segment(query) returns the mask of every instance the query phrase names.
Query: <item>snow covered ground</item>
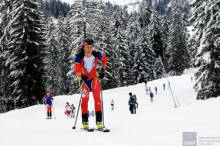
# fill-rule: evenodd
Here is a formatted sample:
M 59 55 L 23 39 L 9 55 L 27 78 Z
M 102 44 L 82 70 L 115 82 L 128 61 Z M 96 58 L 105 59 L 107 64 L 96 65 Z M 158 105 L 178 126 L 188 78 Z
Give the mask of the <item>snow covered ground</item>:
M 204 101 L 196 101 L 196 94 L 193 89 L 193 83 L 191 83 L 192 70 L 187 70 L 185 74 L 179 77 L 169 77 L 174 96 L 179 98 L 180 107 L 174 108 L 173 100 L 170 91 L 168 90 L 163 91 L 162 86 L 163 83 L 167 83 L 167 79 L 162 79 L 150 82 L 148 85 L 153 89 L 156 85 L 159 90 L 152 104 L 150 101 L 149 95 L 146 96 L 144 84 L 108 90 L 103 92 L 104 98 L 105 122 L 106 127 L 111 129 L 111 133 L 104 133 L 96 131 L 92 133 L 90 133 L 80 130 L 81 124 L 81 117 L 79 117 L 77 127 L 74 131 L 72 128 L 75 119 L 69 119 L 64 116 L 64 106 L 67 101 L 78 106 L 80 95 L 64 96 L 59 96 L 55 97 L 54 105 L 55 109 L 56 119 L 49 120 L 45 119 L 45 107 L 40 105 L 18 110 L 14 110 L 8 113 L 0 114 L 0 146 L 65 146 L 69 145 L 76 146 L 135 146 L 182 146 L 182 132 L 197 132 L 197 136 L 205 136 L 220 137 L 220 98 L 211 99 Z M 136 94 L 138 99 L 139 107 L 136 115 L 131 115 L 128 109 L 128 92 L 132 92 Z M 113 98 L 115 102 L 115 111 L 110 111 L 110 102 Z M 93 110 L 93 97 L 90 96 L 89 110 Z M 90 127 L 95 127 L 95 118 L 90 118 Z M 220 146 L 219 142 L 212 146 Z

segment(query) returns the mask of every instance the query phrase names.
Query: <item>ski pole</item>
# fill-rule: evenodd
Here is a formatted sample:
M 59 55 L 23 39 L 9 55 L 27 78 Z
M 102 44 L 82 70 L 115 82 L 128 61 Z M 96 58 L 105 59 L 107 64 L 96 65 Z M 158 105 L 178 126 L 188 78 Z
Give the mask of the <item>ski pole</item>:
M 54 118 L 56 119 L 54 107 L 54 103 L 52 106 L 52 107 Z
M 78 115 L 81 103 L 82 99 L 82 93 L 81 91 L 81 95 L 79 103 L 76 117 L 74 127 L 73 125 L 72 129 L 76 129 L 76 125 L 78 117 Z M 83 88 L 84 88 L 84 87 L 83 86 Z M 83 90 L 82 89 L 82 91 L 83 91 Z
M 180 106 L 177 96 L 176 98 L 177 101 L 179 108 Z
M 47 117 L 47 108 L 45 104 L 44 105 L 45 109 L 44 107 L 45 111 L 46 119 Z
M 43 101 L 45 111 L 46 119 L 47 117 L 47 108 L 44 98 Z
M 103 128 L 105 128 L 104 121 L 104 112 L 103 99 L 102 86 L 102 84 L 101 86 L 101 95 L 102 109 L 102 114 L 103 124 Z M 101 80 L 100 79 L 100 84 L 101 84 Z

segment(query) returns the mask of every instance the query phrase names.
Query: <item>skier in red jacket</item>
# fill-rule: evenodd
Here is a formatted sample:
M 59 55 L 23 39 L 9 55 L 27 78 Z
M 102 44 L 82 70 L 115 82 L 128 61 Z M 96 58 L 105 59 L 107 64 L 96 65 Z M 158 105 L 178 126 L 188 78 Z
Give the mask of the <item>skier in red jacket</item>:
M 88 110 L 89 92 L 92 91 L 95 103 L 96 120 L 96 124 L 99 129 L 103 129 L 102 116 L 102 106 L 100 94 L 101 88 L 101 84 L 99 78 L 101 79 L 104 78 L 106 65 L 107 65 L 107 57 L 101 53 L 93 50 L 94 42 L 92 39 L 85 39 L 83 46 L 76 56 L 75 61 L 74 67 L 75 71 L 75 76 L 79 78 L 80 82 L 80 87 L 82 94 L 82 101 L 81 105 L 82 117 L 83 128 L 85 129 L 89 129 L 88 116 Z M 98 76 L 97 69 L 98 61 L 99 59 L 102 63 L 102 68 L 99 72 Z

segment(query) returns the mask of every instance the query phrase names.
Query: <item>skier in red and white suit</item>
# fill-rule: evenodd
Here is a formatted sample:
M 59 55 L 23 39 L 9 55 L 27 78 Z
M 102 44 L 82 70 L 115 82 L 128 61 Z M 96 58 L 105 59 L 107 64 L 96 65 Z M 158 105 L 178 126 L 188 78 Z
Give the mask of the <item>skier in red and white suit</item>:
M 102 105 L 100 95 L 101 88 L 101 84 L 99 78 L 101 79 L 104 78 L 106 65 L 107 65 L 107 57 L 99 52 L 94 51 L 93 49 L 94 41 L 91 39 L 86 39 L 83 44 L 83 46 L 76 56 L 75 61 L 74 67 L 75 71 L 75 76 L 79 77 L 80 83 L 80 88 L 82 92 L 82 101 L 81 105 L 82 115 L 82 120 L 83 126 L 86 130 L 87 129 L 89 128 L 88 119 L 88 110 L 89 92 L 92 91 L 95 103 L 96 119 L 96 123 L 98 128 L 103 128 L 102 119 Z M 98 61 L 99 59 L 102 63 L 102 68 L 99 72 L 98 76 L 97 69 Z

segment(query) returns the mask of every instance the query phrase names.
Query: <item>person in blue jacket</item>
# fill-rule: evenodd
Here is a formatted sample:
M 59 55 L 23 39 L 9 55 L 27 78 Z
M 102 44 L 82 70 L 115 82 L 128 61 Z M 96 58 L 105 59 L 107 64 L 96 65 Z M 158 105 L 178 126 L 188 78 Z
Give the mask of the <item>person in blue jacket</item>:
M 131 113 L 131 114 L 135 114 L 134 113 L 135 99 L 134 98 L 131 92 L 129 94 L 129 102 L 128 100 L 129 109 Z
M 154 95 L 151 91 L 150 94 L 151 102 L 153 102 L 153 99 Z
M 158 91 L 157 87 L 155 85 L 155 92 L 157 96 L 157 91 Z
M 52 119 L 52 103 L 53 97 L 50 91 L 47 91 L 45 97 L 44 95 L 44 100 L 43 98 L 44 101 L 45 106 L 46 104 L 47 110 L 47 119 Z
M 163 85 L 164 90 L 165 90 L 165 86 L 166 86 L 164 82 Z

